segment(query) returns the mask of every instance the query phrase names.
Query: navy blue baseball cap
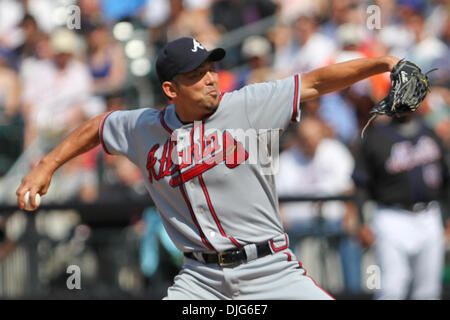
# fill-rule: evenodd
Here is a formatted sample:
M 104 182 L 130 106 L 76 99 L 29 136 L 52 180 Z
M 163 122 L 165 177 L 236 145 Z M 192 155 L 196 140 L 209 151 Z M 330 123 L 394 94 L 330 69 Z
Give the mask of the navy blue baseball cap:
M 210 51 L 206 50 L 198 41 L 192 38 L 183 37 L 166 44 L 159 54 L 156 63 L 156 70 L 161 84 L 165 81 L 170 81 L 178 74 L 190 72 L 194 70 L 207 60 L 212 61 L 219 61 L 223 59 L 226 53 L 223 48 L 217 48 Z

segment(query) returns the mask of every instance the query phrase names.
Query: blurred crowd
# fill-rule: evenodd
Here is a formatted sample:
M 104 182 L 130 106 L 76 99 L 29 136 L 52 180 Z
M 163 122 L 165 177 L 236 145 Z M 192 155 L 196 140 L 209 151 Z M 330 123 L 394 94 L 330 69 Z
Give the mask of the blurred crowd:
M 0 136 L 1 142 L 0 175 L 5 175 L 24 150 L 41 140 L 46 142 L 46 149 L 50 149 L 83 121 L 107 110 L 147 107 L 162 107 L 166 102 L 161 92 L 153 67 L 155 55 L 166 42 L 181 36 L 193 36 L 209 48 L 223 45 L 228 51 L 227 57 L 219 66 L 221 91 L 232 91 L 250 83 L 276 79 L 296 73 L 303 73 L 319 67 L 360 57 L 369 57 L 389 54 L 413 60 L 426 71 L 432 68 L 440 68 L 430 75 L 434 89 L 420 109 L 429 124 L 450 147 L 450 56 L 449 52 L 450 34 L 449 1 L 395 0 L 373 1 L 335 0 L 307 1 L 267 0 L 238 1 L 234 0 L 137 0 L 124 2 L 113 0 L 52 1 L 48 0 L 0 0 Z M 303 115 L 317 118 L 327 126 L 330 135 L 350 147 L 367 119 L 370 108 L 386 95 L 390 84 L 388 72 L 361 82 L 341 92 L 327 95 L 316 101 L 305 103 L 302 109 Z M 75 175 L 72 170 L 88 172 L 98 167 L 98 159 L 102 157 L 107 167 L 114 166 L 121 181 L 120 163 L 98 155 L 98 149 L 83 158 L 66 173 Z M 100 196 L 96 179 L 86 179 L 86 183 L 78 186 L 82 201 L 93 201 Z M 292 142 L 288 133 L 281 148 L 287 148 Z M 261 25 L 256 31 L 248 32 L 248 25 Z
M 429 74 L 433 89 L 418 111 L 450 151 L 450 1 L 446 0 L 316 0 L 95 0 L 0 0 L 0 177 L 5 176 L 26 150 L 35 149 L 35 159 L 28 159 L 30 167 L 83 121 L 106 111 L 147 107 L 161 108 L 166 104 L 154 68 L 156 54 L 166 42 L 182 36 L 194 36 L 208 49 L 221 46 L 227 49 L 227 56 L 218 66 L 222 92 L 236 90 L 247 84 L 278 79 L 296 73 L 303 73 L 327 65 L 361 57 L 392 55 L 414 61 L 425 71 L 434 68 L 439 70 Z M 289 166 L 289 156 L 283 153 L 298 147 L 312 159 L 321 140 L 328 139 L 328 155 L 341 157 L 342 169 L 336 171 L 335 180 L 314 169 L 314 164 L 301 171 L 314 195 L 351 192 L 349 182 L 353 158 L 351 152 L 374 104 L 386 96 L 390 85 L 389 73 L 385 73 L 360 82 L 347 89 L 302 104 L 302 116 L 308 119 L 304 125 L 308 130 L 293 125 L 284 136 L 281 146 L 283 160 Z M 64 165 L 46 197 L 48 202 L 81 201 L 86 203 L 141 200 L 148 198 L 139 170 L 125 159 L 106 155 L 98 148 Z M 344 230 L 353 230 L 355 209 L 348 204 L 331 203 L 324 211 L 332 221 L 344 221 Z M 288 175 L 280 187 L 281 194 L 293 194 Z M 286 224 L 301 217 L 301 213 L 292 214 L 285 208 L 283 213 Z M 348 286 L 357 290 L 359 279 L 348 279 Z M 349 257 L 352 244 L 349 240 L 342 248 Z M 314 211 L 308 206 L 300 210 L 305 211 L 304 220 Z M 375 121 L 387 121 L 382 116 Z

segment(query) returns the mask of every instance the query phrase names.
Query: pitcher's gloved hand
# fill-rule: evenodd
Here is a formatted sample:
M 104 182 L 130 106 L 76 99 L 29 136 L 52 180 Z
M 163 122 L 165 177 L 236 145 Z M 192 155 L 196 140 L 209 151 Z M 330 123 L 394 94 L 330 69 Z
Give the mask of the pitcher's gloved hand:
M 388 96 L 379 102 L 371 109 L 370 113 L 372 116 L 362 131 L 361 136 L 362 138 L 365 130 L 373 119 L 378 115 L 398 116 L 415 111 L 419 107 L 420 103 L 424 100 L 427 94 L 430 90 L 429 80 L 427 74 L 438 69 L 433 69 L 424 74 L 418 66 L 412 62 L 407 60 L 400 60 L 394 67 L 391 72 L 391 86 Z

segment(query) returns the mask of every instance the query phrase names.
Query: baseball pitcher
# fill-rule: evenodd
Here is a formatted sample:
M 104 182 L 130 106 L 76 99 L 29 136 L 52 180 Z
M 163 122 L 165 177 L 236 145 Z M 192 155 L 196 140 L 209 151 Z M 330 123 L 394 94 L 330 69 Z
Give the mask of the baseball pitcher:
M 147 108 L 109 113 L 91 119 L 72 133 L 41 161 L 23 180 L 17 192 L 19 206 L 24 209 L 24 196 L 29 190 L 33 208 L 35 193 L 43 195 L 47 192 L 54 172 L 67 161 L 101 143 L 106 153 L 126 156 L 139 167 L 146 179 L 146 187 L 160 214 L 164 225 L 172 240 L 185 256 L 185 263 L 167 293 L 166 299 L 333 299 L 307 273 L 289 248 L 289 239 L 282 226 L 273 176 L 263 173 L 261 158 L 270 159 L 269 150 L 258 150 L 267 157 L 256 157 L 256 161 L 247 161 L 253 156 L 245 141 L 234 133 L 240 130 L 257 132 L 256 139 L 264 139 L 264 132 L 285 130 L 290 122 L 300 120 L 300 101 L 305 101 L 333 91 L 340 90 L 375 74 L 391 71 L 400 59 L 389 56 L 356 60 L 324 67 L 305 74 L 297 74 L 279 81 L 249 85 L 237 91 L 226 93 L 219 92 L 218 76 L 214 65 L 226 55 L 221 47 L 208 52 L 196 39 L 180 38 L 166 45 L 157 57 L 156 66 L 163 92 L 173 103 L 162 110 Z

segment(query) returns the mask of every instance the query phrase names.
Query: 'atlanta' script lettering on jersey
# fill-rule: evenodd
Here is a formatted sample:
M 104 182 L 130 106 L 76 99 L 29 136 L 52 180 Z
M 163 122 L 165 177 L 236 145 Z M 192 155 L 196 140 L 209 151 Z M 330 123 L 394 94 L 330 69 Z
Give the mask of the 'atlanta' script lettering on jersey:
M 183 141 L 184 136 L 178 137 L 174 135 L 161 146 L 157 144 L 152 147 L 148 155 L 146 167 L 149 173 L 149 180 L 152 184 L 154 179 L 157 181 L 165 177 L 170 176 L 170 186 L 175 187 L 196 177 L 219 164 L 224 163 L 228 168 L 232 169 L 244 162 L 248 157 L 248 153 L 240 142 L 236 141 L 228 131 L 224 131 L 222 135 L 219 131 L 212 132 L 205 137 L 202 123 L 198 127 L 196 124 L 190 133 L 189 142 Z
M 387 171 L 393 174 L 411 170 L 411 169 L 439 160 L 441 157 L 441 153 L 439 147 L 430 137 L 424 136 L 419 139 L 416 145 L 414 145 L 409 141 L 404 141 L 393 144 L 391 148 L 391 153 L 385 164 L 385 167 Z

